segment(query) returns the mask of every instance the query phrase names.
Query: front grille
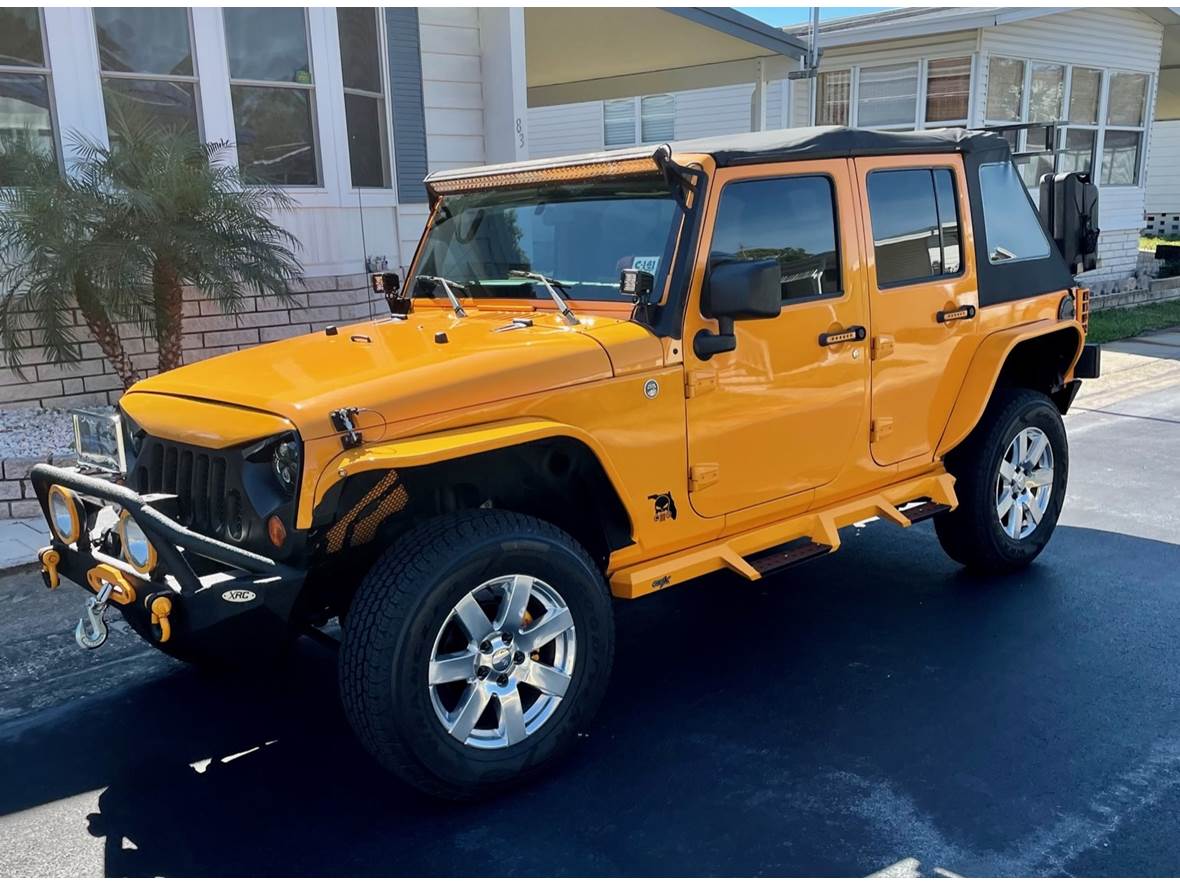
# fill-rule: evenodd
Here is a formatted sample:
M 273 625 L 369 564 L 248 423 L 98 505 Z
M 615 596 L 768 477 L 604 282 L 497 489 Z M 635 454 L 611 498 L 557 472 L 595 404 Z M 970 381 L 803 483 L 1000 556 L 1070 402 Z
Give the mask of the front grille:
M 149 438 L 145 440 L 134 471 L 135 487 L 140 494 L 161 493 L 176 495 L 177 517 L 182 524 L 202 533 L 220 535 L 225 527 L 227 459 L 218 453 L 182 446 L 166 441 Z

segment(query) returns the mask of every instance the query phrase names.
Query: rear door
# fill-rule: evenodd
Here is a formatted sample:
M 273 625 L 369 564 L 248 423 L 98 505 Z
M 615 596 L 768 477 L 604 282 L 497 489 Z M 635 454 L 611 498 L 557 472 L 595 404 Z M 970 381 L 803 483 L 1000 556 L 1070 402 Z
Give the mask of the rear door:
M 974 344 L 978 298 L 965 177 L 959 155 L 858 158 L 855 165 L 865 221 L 872 334 L 871 339 L 871 448 L 873 459 L 881 465 L 931 458 L 967 369 Z

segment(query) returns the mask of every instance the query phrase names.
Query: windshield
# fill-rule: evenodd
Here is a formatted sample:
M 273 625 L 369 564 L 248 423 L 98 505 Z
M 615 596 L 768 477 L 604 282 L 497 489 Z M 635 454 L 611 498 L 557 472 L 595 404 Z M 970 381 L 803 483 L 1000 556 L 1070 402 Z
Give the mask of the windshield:
M 679 224 L 680 208 L 664 183 L 660 179 L 541 185 L 444 197 L 427 236 L 415 275 L 445 278 L 470 297 L 550 298 L 541 282 L 511 276 L 511 271 L 527 271 L 547 276 L 568 300 L 631 301 L 619 291 L 620 272 L 634 266 L 654 275 L 653 293 L 661 293 Z M 414 295 L 443 295 L 431 281 L 417 280 Z

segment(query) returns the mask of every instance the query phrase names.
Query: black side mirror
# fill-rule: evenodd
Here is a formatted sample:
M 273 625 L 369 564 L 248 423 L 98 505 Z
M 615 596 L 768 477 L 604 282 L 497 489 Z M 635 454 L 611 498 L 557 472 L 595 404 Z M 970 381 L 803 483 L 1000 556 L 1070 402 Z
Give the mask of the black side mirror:
M 736 261 L 717 264 L 711 269 L 702 292 L 702 313 L 707 317 L 718 320 L 718 333 L 701 330 L 694 339 L 694 351 L 699 358 L 707 360 L 713 355 L 734 350 L 737 346 L 733 322 L 740 320 L 775 318 L 780 315 L 782 294 L 780 265 L 776 258 L 757 261 Z

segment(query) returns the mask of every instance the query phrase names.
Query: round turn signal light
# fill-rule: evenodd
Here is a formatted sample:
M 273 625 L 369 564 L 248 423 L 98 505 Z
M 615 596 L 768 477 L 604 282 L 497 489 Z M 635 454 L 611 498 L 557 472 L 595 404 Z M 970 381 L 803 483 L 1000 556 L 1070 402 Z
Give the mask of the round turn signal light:
M 283 522 L 280 517 L 276 515 L 272 515 L 267 522 L 267 530 L 269 539 L 273 546 L 280 549 L 284 544 L 287 537 L 287 530 Z

